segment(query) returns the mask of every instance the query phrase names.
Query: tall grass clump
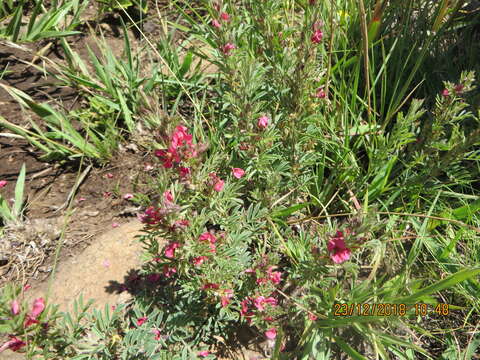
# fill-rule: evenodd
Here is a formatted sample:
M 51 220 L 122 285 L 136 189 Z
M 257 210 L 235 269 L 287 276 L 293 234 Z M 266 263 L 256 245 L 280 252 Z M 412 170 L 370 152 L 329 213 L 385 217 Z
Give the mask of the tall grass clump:
M 181 79 L 188 74 L 178 57 L 168 57 L 170 41 L 149 39 L 153 54 L 168 66 L 151 89 L 164 107 L 158 123 L 164 126 L 151 149 L 157 159 L 158 175 L 154 180 L 151 205 L 138 217 L 146 226 L 140 239 L 146 250 L 144 266 L 130 276 L 123 289 L 135 293 L 134 300 L 115 318 L 108 308 L 95 314 L 82 331 L 90 335 L 67 346 L 81 358 L 156 358 L 161 359 L 214 358 L 246 336 L 263 345 L 263 354 L 273 359 L 331 359 L 346 356 L 356 359 L 440 359 L 456 351 L 460 358 L 469 358 L 478 348 L 479 267 L 478 178 L 479 115 L 474 100 L 477 93 L 474 72 L 463 68 L 454 79 L 430 73 L 427 62 L 454 43 L 443 36 L 454 34 L 460 3 L 419 1 L 400 6 L 398 2 L 370 1 L 267 1 L 173 2 L 182 19 L 171 28 L 185 33 L 187 53 L 183 65 L 200 58 L 216 67 L 209 76 L 189 78 L 195 86 Z M 454 327 L 462 328 L 450 336 L 444 335 Z M 460 338 L 462 349 L 451 347 Z

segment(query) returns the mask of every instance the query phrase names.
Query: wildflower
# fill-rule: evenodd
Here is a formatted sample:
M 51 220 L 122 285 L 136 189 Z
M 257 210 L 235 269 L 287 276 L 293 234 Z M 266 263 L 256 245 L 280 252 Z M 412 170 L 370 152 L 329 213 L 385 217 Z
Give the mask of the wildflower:
M 34 300 L 32 308 L 31 315 L 32 317 L 36 318 L 44 311 L 45 307 L 45 300 L 42 298 L 38 298 Z
M 272 340 L 276 338 L 277 334 L 277 332 L 275 328 L 271 328 L 265 332 L 265 336 L 268 337 L 266 338 Z
M 244 176 L 245 172 L 243 169 L 239 168 L 233 168 L 232 171 L 233 176 L 238 179 L 239 179 Z
M 2 188 L 6 186 L 7 182 L 6 180 L 1 180 L 0 183 L 0 188 Z
M 205 351 L 200 351 L 198 354 L 198 356 L 204 358 L 202 357 L 207 357 L 210 353 L 209 351 L 203 350 Z
M 171 168 L 173 167 L 173 163 L 179 163 L 181 160 L 175 148 L 171 147 L 167 150 L 163 149 L 157 149 L 154 154 L 163 162 L 162 166 L 165 168 Z
M 181 178 L 183 178 L 187 177 L 190 173 L 190 169 L 187 167 L 180 167 L 179 170 L 179 174 Z
M 315 5 L 316 1 L 317 0 L 309 0 L 309 5 Z
M 318 318 L 317 316 L 312 313 L 309 312 L 308 314 L 308 318 L 312 321 L 316 321 Z
M 85 197 L 81 197 L 80 198 L 79 197 L 77 201 L 79 202 L 82 202 L 86 200 L 86 198 Z
M 253 304 L 257 309 L 259 311 L 264 311 L 264 306 L 263 306 L 265 302 L 265 297 L 263 296 L 258 296 L 258 297 L 254 299 Z
M 157 329 L 152 329 L 152 333 L 156 336 L 155 337 L 154 339 L 156 340 L 160 340 L 161 338 L 161 334 L 159 330 Z
M 102 264 L 103 266 L 107 268 L 110 267 L 111 264 L 110 263 L 108 259 L 105 259 Z
M 179 229 L 186 229 L 188 227 L 189 223 L 189 221 L 187 220 L 176 220 L 173 225 L 172 228 L 172 230 Z
M 175 267 L 169 267 L 168 265 L 164 265 L 163 270 L 163 272 L 164 276 L 168 278 L 174 275 L 177 271 Z
M 141 326 L 149 319 L 146 317 L 140 317 L 142 318 L 138 318 L 137 321 L 137 326 Z
M 201 234 L 199 238 L 200 241 L 206 241 L 211 243 L 212 244 L 216 242 L 217 240 L 215 236 L 209 232 L 205 232 Z
M 319 88 L 316 90 L 316 94 L 313 96 L 319 99 L 324 99 L 326 96 L 326 94 L 324 90 L 322 89 L 324 88 Z
M 24 328 L 28 328 L 30 326 L 34 324 L 38 324 L 39 322 L 36 318 L 30 315 L 27 315 L 24 324 Z
M 222 48 L 222 53 L 223 51 L 224 55 L 229 56 L 231 50 L 236 49 L 236 47 L 235 45 L 231 43 L 226 43 Z
M 129 200 L 133 198 L 134 196 L 134 195 L 130 193 L 126 193 L 123 197 L 125 200 Z
M 15 352 L 19 350 L 21 348 L 26 345 L 26 343 L 20 339 L 12 335 L 10 335 L 10 340 L 3 344 L 0 348 L 0 353 L 7 349 L 9 349 Z
M 20 312 L 20 305 L 19 303 L 16 299 L 12 301 L 11 306 L 11 311 L 14 316 L 18 315 Z
M 233 290 L 231 289 L 226 289 L 225 291 L 224 289 L 224 294 L 221 298 L 221 306 L 224 307 L 228 306 L 228 305 L 230 302 L 230 300 L 233 296 Z
M 268 117 L 264 115 L 259 118 L 257 124 L 259 128 L 264 129 L 268 126 L 269 122 L 269 118 Z
M 111 179 L 115 176 L 111 173 L 107 173 L 105 176 L 105 178 Z
M 112 222 L 112 228 L 116 228 L 120 226 L 118 223 L 114 222 L 113 224 Z
M 323 37 L 323 32 L 321 30 L 317 29 L 318 30 L 315 30 L 311 37 L 311 41 L 316 44 L 320 43 Z
M 442 92 L 442 96 L 447 97 L 450 95 L 449 91 L 448 89 L 444 89 Z
M 230 17 L 228 13 L 223 12 L 220 14 L 220 18 L 224 21 L 228 22 L 230 19 Z
M 457 95 L 462 93 L 464 89 L 464 85 L 462 84 L 457 84 L 456 86 L 455 84 L 454 90 Z
M 112 194 L 112 193 L 107 191 L 103 193 L 103 197 L 106 198 L 110 197 Z
M 165 249 L 165 257 L 170 258 L 174 258 L 175 256 L 175 249 L 176 249 L 180 247 L 180 244 L 177 242 L 170 242 Z
M 31 285 L 30 284 L 26 284 L 23 289 L 23 291 L 26 291 L 30 289 L 31 287 Z
M 281 281 L 281 277 L 282 273 L 277 271 L 272 271 L 277 267 L 271 266 L 267 269 L 267 273 L 270 281 L 274 284 L 279 284 Z
M 179 147 L 183 146 L 184 144 L 187 145 L 192 146 L 192 142 L 193 136 L 190 134 L 188 134 L 188 130 L 185 126 L 181 126 L 181 125 L 176 127 L 174 132 L 172 135 L 171 143 L 171 147 L 176 150 Z
M 162 217 L 157 208 L 157 210 L 152 206 L 151 206 L 145 210 L 144 214 L 138 215 L 137 215 L 139 219 L 142 223 L 146 223 L 150 225 L 153 225 L 159 223 L 162 219 Z
M 213 188 L 216 192 L 221 192 L 223 189 L 224 188 L 224 184 L 225 184 L 223 180 L 219 179 L 215 184 Z
M 269 281 L 268 280 L 267 278 L 259 278 L 256 280 L 256 284 L 259 285 L 265 284 Z
M 215 283 L 207 283 L 203 285 L 202 286 L 202 290 L 214 289 L 215 290 L 219 289 L 219 284 Z
M 342 263 L 346 261 L 350 258 L 351 250 L 346 247 L 344 240 L 343 234 L 341 231 L 337 231 L 336 236 L 329 240 L 327 247 L 329 252 L 331 253 L 330 256 L 335 263 Z
M 208 259 L 206 256 L 201 256 L 193 258 L 192 263 L 193 261 L 194 266 L 201 266 L 203 263 L 204 262 Z
M 170 190 L 168 190 L 163 193 L 163 195 L 164 201 L 168 203 L 169 202 L 173 202 L 174 199 L 172 194 Z
M 216 28 L 220 28 L 221 26 L 220 22 L 218 20 L 214 19 L 212 21 L 212 26 Z

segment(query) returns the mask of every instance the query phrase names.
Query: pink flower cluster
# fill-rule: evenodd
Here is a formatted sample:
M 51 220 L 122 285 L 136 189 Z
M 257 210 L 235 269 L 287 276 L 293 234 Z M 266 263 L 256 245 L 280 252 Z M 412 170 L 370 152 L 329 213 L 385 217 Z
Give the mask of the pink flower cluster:
M 318 22 L 315 22 L 312 26 L 313 33 L 311 37 L 311 39 L 312 43 L 317 44 L 318 44 L 322 41 L 323 37 L 323 33 L 321 30 L 322 24 L 319 20 Z
M 38 318 L 45 309 L 45 300 L 42 298 L 38 298 L 34 300 L 30 313 L 26 315 L 24 326 L 26 328 L 34 324 L 39 324 Z M 0 353 L 7 349 L 9 349 L 13 351 L 17 351 L 27 344 L 20 339 L 10 334 L 10 340 L 3 344 L 0 348 Z M 16 299 L 11 302 L 11 311 L 14 316 L 20 315 L 21 310 L 19 302 Z
M 263 284 L 267 284 L 269 280 L 273 285 L 277 285 L 281 282 L 282 278 L 282 273 L 279 271 L 273 271 L 278 267 L 274 266 L 269 266 L 266 271 L 265 277 L 257 277 L 256 282 L 259 285 Z M 257 273 L 255 269 L 256 269 L 264 267 L 262 265 L 258 266 L 254 269 L 248 269 L 244 272 L 256 275 Z
M 161 160 L 164 168 L 171 168 L 181 163 L 181 161 L 197 157 L 200 152 L 205 148 L 203 144 L 192 144 L 193 137 L 185 126 L 179 125 L 175 129 L 170 138 L 170 146 L 166 149 L 159 149 L 155 151 L 155 155 Z M 181 177 L 185 177 L 190 173 L 190 169 L 186 167 L 179 167 L 178 170 Z
M 342 231 L 337 231 L 335 236 L 328 241 L 327 248 L 330 253 L 331 259 L 336 263 L 342 263 L 348 260 L 351 254 L 351 249 L 347 248 L 345 243 L 344 236 Z
M 240 302 L 241 307 L 240 311 L 240 315 L 246 318 L 247 322 L 250 324 L 254 315 L 263 312 L 266 310 L 267 305 L 271 307 L 277 307 L 278 303 L 277 299 L 272 296 L 266 297 L 260 295 L 255 297 L 248 297 Z M 264 320 L 269 321 L 273 321 L 273 317 L 267 316 L 269 317 L 264 317 Z
M 219 17 L 220 19 L 220 21 L 216 19 L 213 19 L 212 22 L 212 26 L 216 28 L 220 28 L 221 26 L 221 22 L 219 21 L 228 22 L 230 21 L 230 16 L 228 13 L 224 12 L 222 12 Z
M 199 240 L 200 241 L 208 243 L 210 248 L 210 252 L 214 254 L 216 253 L 216 245 L 217 239 L 214 235 L 209 232 L 205 232 L 200 235 Z

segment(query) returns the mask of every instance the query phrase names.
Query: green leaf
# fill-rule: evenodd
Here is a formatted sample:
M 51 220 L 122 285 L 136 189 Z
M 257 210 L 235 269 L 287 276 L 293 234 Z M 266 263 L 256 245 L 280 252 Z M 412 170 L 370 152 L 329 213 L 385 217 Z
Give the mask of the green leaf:
M 398 299 L 392 299 L 391 302 L 394 303 L 400 303 L 409 304 L 417 302 L 426 296 L 440 291 L 453 286 L 460 282 L 464 281 L 473 277 L 480 274 L 480 267 L 470 269 L 465 269 L 453 274 L 446 278 L 422 289 L 418 291 L 411 295 Z
M 310 201 L 305 203 L 298 204 L 290 207 L 274 211 L 271 215 L 274 218 L 279 218 L 286 217 L 294 213 L 295 212 L 300 210 L 310 205 Z

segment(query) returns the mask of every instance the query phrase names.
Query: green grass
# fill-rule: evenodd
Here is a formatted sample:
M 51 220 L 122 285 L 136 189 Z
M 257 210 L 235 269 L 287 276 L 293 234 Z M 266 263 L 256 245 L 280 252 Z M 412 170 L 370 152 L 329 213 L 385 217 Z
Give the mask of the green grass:
M 87 105 L 70 113 L 61 113 L 48 104 L 38 104 L 20 90 L 2 85 L 22 106 L 38 114 L 49 131 L 32 122 L 33 131 L 1 120 L 7 129 L 26 138 L 52 161 L 79 160 L 107 163 L 120 143 L 144 137 L 141 145 L 151 151 L 170 148 L 173 164 L 162 154 L 156 166 L 163 168 L 151 182 L 153 208 L 147 211 L 161 213 L 142 238 L 147 260 L 139 273 L 147 279 L 162 274 L 160 287 L 140 292 L 125 313 L 94 312 L 82 331 L 96 335 L 94 340 L 82 340 L 74 326 L 59 321 L 56 330 L 68 328 L 69 343 L 54 343 L 48 336 L 27 346 L 30 354 L 41 350 L 50 356 L 67 349 L 73 359 L 99 359 L 128 358 L 134 353 L 143 358 L 174 359 L 196 358 L 201 350 L 218 348 L 219 339 L 235 332 L 240 323 L 248 323 L 262 342 L 266 331 L 275 328 L 278 334 L 267 355 L 274 359 L 332 359 L 343 354 L 355 359 L 468 359 L 478 349 L 479 275 L 479 111 L 475 77 L 479 70 L 473 55 L 476 48 L 463 40 L 464 33 L 472 29 L 479 12 L 466 13 L 459 1 L 416 1 L 398 2 L 338 0 L 334 1 L 226 1 L 220 11 L 207 1 L 193 2 L 175 1 L 160 9 L 153 3 L 143 10 L 165 30 L 157 39 L 141 31 L 143 24 L 132 22 L 130 2 L 107 4 L 123 15 L 123 54 L 117 57 L 105 38 L 98 40 L 101 56 L 89 49 L 86 60 L 73 50 L 67 37 L 79 20 L 59 27 L 55 10 L 37 5 L 39 29 L 49 22 L 67 58 L 64 64 L 49 64 L 46 69 L 66 86 L 77 88 Z M 336 315 L 335 304 L 386 304 L 405 305 L 405 312 L 390 316 Z M 43 31 L 21 33 L 18 9 L 3 31 L 12 41 L 36 41 Z M 339 230 L 351 253 L 348 260 L 334 263 L 327 247 Z M 64 1 L 60 7 L 75 17 L 81 7 L 79 3 Z M 217 242 L 208 244 L 201 236 L 215 224 Z M 141 37 L 133 46 L 127 28 L 137 26 Z M 158 329 L 169 338 L 153 340 L 151 329 Z M 318 44 L 312 40 L 313 31 L 321 29 L 323 36 Z M 450 318 L 434 312 L 449 304 Z M 242 178 L 232 176 L 232 167 L 246 170 Z M 282 281 L 271 280 L 273 270 L 282 272 Z M 215 67 L 208 75 L 200 70 L 205 63 Z M 428 307 L 429 314 L 418 314 L 420 303 Z M 268 126 L 259 126 L 259 117 L 268 116 Z M 190 175 L 179 175 L 180 166 L 189 167 Z M 188 219 L 189 225 L 179 229 L 177 221 Z M 73 119 L 81 123 L 79 130 L 72 127 Z M 142 316 L 149 318 L 141 325 L 135 325 Z M 145 129 L 163 136 L 145 135 Z M 176 17 L 163 17 L 173 10 Z M 326 96 L 315 96 L 321 88 Z M 221 26 L 212 26 L 214 18 Z

